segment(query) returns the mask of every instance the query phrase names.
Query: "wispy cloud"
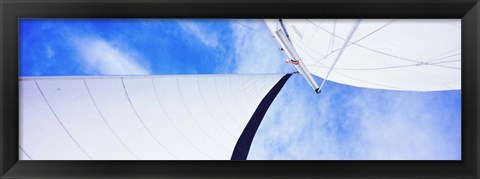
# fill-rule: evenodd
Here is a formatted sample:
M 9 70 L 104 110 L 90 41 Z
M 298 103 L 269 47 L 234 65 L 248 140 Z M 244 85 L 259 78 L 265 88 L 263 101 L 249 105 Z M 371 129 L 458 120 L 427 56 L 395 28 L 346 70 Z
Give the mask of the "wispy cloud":
M 324 130 L 332 127 L 328 119 L 329 106 L 324 104 L 317 106 L 311 105 L 310 101 L 316 98 L 307 99 L 304 94 L 312 91 L 301 90 L 295 91 L 303 88 L 311 89 L 303 83 L 301 76 L 293 75 L 282 91 L 277 97 L 267 113 L 255 138 L 249 155 L 249 159 L 304 159 L 308 160 L 315 159 L 335 159 L 339 158 L 338 150 L 339 146 L 336 142 L 335 137 L 331 135 L 330 130 Z M 319 137 L 321 136 L 329 136 L 327 137 Z
M 328 84 L 332 88 L 319 95 L 302 89 L 309 89 L 300 76 L 293 76 L 274 102 L 268 112 L 255 138 L 248 159 L 302 159 L 313 160 L 318 159 L 325 160 L 336 159 L 359 160 L 387 160 L 391 159 L 404 160 L 459 160 L 461 156 L 460 149 L 460 120 L 459 91 L 420 93 L 362 89 L 332 83 Z
M 263 22 L 264 21 L 240 20 L 235 20 L 231 22 L 233 33 L 235 61 L 236 68 L 235 73 L 282 73 L 293 72 L 293 70 L 284 64 L 284 58 L 280 51 L 280 46 L 275 41 Z
M 150 74 L 148 67 L 148 63 L 141 61 L 136 53 L 129 49 L 121 48 L 113 43 L 110 43 L 107 41 L 99 38 L 87 37 L 83 38 L 73 38 L 73 44 L 79 55 L 79 58 L 85 66 L 85 73 L 89 74 L 106 75 L 143 75 Z
M 207 46 L 215 48 L 218 46 L 219 42 L 218 33 L 214 31 L 204 28 L 194 21 L 188 21 L 184 20 L 186 21 L 179 21 L 180 27 L 185 31 L 197 38 L 201 43 Z
M 46 54 L 48 59 L 52 59 L 55 55 L 55 53 L 52 48 L 51 46 L 47 46 L 46 49 Z
M 384 91 L 378 92 L 370 92 L 366 90 L 359 90 L 360 92 L 352 97 L 349 103 L 356 110 L 351 110 L 351 115 L 356 117 L 353 119 L 359 119 L 359 124 L 356 128 L 358 134 L 358 138 L 350 143 L 359 146 L 354 152 L 359 160 L 367 158 L 380 159 L 460 159 L 460 105 L 450 104 L 445 101 L 459 101 L 460 91 L 452 92 L 443 92 L 441 97 L 439 92 L 425 93 Z

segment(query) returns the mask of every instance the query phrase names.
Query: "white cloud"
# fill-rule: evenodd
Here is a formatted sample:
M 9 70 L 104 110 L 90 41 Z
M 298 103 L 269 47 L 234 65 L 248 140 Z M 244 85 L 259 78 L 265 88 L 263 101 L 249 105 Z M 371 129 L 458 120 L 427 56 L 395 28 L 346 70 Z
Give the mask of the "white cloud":
M 50 45 L 46 45 L 44 51 L 42 51 L 46 57 L 44 62 L 42 63 L 43 69 L 47 69 L 46 68 L 51 66 L 55 64 L 56 62 L 56 55 L 55 51 Z M 38 73 L 39 75 L 44 72 L 40 72 Z
M 313 94 L 310 89 L 300 76 L 292 76 L 267 113 L 256 135 L 248 159 L 286 159 L 335 160 L 339 159 L 356 160 L 388 160 L 392 159 L 405 160 L 460 160 L 460 121 L 459 116 L 451 111 L 460 111 L 460 105 L 457 110 L 452 105 L 444 104 L 437 94 L 386 91 L 362 89 L 357 88 L 352 91 L 336 84 L 330 84 L 330 87 L 338 86 L 319 95 Z
M 232 24 L 234 44 L 236 68 L 235 73 L 269 73 L 292 72 L 294 71 L 284 63 L 284 58 L 280 51 L 280 46 L 275 42 L 263 21 L 243 20 L 234 20 Z
M 352 115 L 358 116 L 360 120 L 357 129 L 359 134 L 357 140 L 350 142 L 360 147 L 354 151 L 358 159 L 363 159 L 367 158 L 376 159 L 444 159 L 450 160 L 455 159 L 460 159 L 460 120 L 454 118 L 459 116 L 452 115 L 450 111 L 455 110 L 460 111 L 460 106 L 456 109 L 446 105 L 441 109 L 435 109 L 431 104 L 439 104 L 438 98 L 431 94 L 406 92 L 402 93 L 396 92 L 383 92 L 377 94 L 363 90 L 359 94 L 354 96 L 350 102 L 353 107 L 357 108 Z M 374 109 L 384 109 L 384 111 L 378 111 Z M 383 102 L 377 102 L 383 100 Z
M 302 94 L 306 92 L 312 92 L 307 84 L 304 84 L 303 77 L 295 75 L 294 74 L 276 99 L 262 122 L 261 126 L 256 135 L 249 155 L 249 159 L 318 159 L 339 159 L 339 145 L 328 129 L 332 125 L 329 121 L 329 113 L 330 109 L 328 105 L 320 103 L 319 106 L 309 105 L 309 100 L 315 100 L 306 98 Z M 293 91 L 293 89 L 303 89 L 300 87 L 305 87 L 308 91 L 304 90 L 300 91 Z M 319 108 L 319 112 L 315 112 Z
M 47 46 L 46 49 L 46 53 L 47 57 L 49 60 L 53 58 L 54 56 L 55 58 L 55 53 L 51 47 L 49 46 Z
M 295 159 L 320 160 L 459 160 L 461 156 L 460 129 L 460 106 L 445 103 L 450 100 L 448 95 L 440 95 L 434 92 L 430 93 L 401 92 L 395 91 L 375 90 L 350 87 L 330 82 L 329 81 L 321 94 L 315 94 L 301 76 L 294 75 L 289 80 L 275 100 L 262 122 L 252 143 L 248 159 Z M 275 47 L 266 40 L 268 35 L 258 31 L 263 28 L 260 23 L 254 23 L 247 21 L 238 21 L 233 24 L 238 73 L 278 72 L 285 68 L 284 64 L 275 62 L 275 60 L 283 60 L 281 55 L 274 54 Z M 460 97 L 460 92 L 456 91 L 453 96 Z
M 74 46 L 79 54 L 81 61 L 85 66 L 85 72 L 89 74 L 108 75 L 145 75 L 150 74 L 149 68 L 144 67 L 149 65 L 142 63 L 146 63 L 138 59 L 138 55 L 137 55 L 132 51 L 128 49 L 121 48 L 117 46 L 102 39 L 96 38 L 74 38 L 73 41 Z
M 207 46 L 215 48 L 218 46 L 219 42 L 218 34 L 216 32 L 208 30 L 204 28 L 203 28 L 193 21 L 180 21 L 180 23 L 179 23 L 181 28 L 195 37 L 202 43 Z

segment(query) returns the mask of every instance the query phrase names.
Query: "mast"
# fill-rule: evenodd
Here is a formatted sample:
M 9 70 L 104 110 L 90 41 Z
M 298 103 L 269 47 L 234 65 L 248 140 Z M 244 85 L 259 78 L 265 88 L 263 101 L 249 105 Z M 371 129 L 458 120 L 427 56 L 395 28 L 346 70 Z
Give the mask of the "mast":
M 302 60 L 293 46 L 290 39 L 289 40 L 288 32 L 285 27 L 283 23 L 282 19 L 279 19 L 280 25 L 281 23 L 281 28 L 275 32 L 277 36 L 280 40 L 281 44 L 284 48 L 286 52 L 286 54 L 289 59 L 297 61 L 297 64 L 294 64 L 294 66 L 297 70 L 305 79 L 310 86 L 314 89 L 317 94 L 321 92 L 321 91 L 318 85 L 313 78 L 305 65 Z

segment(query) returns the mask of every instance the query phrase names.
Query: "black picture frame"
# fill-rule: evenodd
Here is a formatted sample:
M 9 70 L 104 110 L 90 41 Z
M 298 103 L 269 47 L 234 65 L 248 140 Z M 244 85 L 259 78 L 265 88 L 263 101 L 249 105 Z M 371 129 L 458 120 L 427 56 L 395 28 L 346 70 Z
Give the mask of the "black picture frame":
M 478 0 L 310 0 L 207 0 L 200 1 L 188 0 L 143 0 L 139 1 L 131 0 L 122 1 L 100 0 L 0 0 L 0 43 L 0 117 L 0 178 L 53 178 L 142 177 L 164 177 L 187 178 L 193 177 L 216 178 L 236 177 L 243 178 L 297 178 L 301 177 L 326 178 L 372 178 L 376 177 L 389 178 L 480 178 L 479 134 L 480 70 L 480 4 Z M 462 111 L 462 161 L 457 161 L 18 161 L 18 121 L 19 115 L 18 95 L 18 18 L 462 18 L 462 24 L 462 95 L 461 99 Z

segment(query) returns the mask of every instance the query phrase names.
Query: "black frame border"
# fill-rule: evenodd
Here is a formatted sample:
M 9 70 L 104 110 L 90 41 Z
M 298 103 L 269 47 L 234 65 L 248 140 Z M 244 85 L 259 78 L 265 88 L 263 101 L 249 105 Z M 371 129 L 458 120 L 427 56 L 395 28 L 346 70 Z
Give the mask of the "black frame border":
M 283 178 L 301 177 L 354 178 L 410 178 L 414 177 L 455 178 L 480 178 L 480 137 L 479 107 L 480 97 L 480 63 L 480 0 L 330 0 L 204 0 L 200 1 L 190 0 L 96 0 L 0 0 L 0 155 L 0 178 L 18 178 L 117 177 L 164 177 L 187 178 L 192 177 L 225 178 L 229 177 L 248 178 L 264 178 L 268 177 Z M 18 18 L 462 18 L 462 161 L 457 161 L 18 161 L 18 26 Z

